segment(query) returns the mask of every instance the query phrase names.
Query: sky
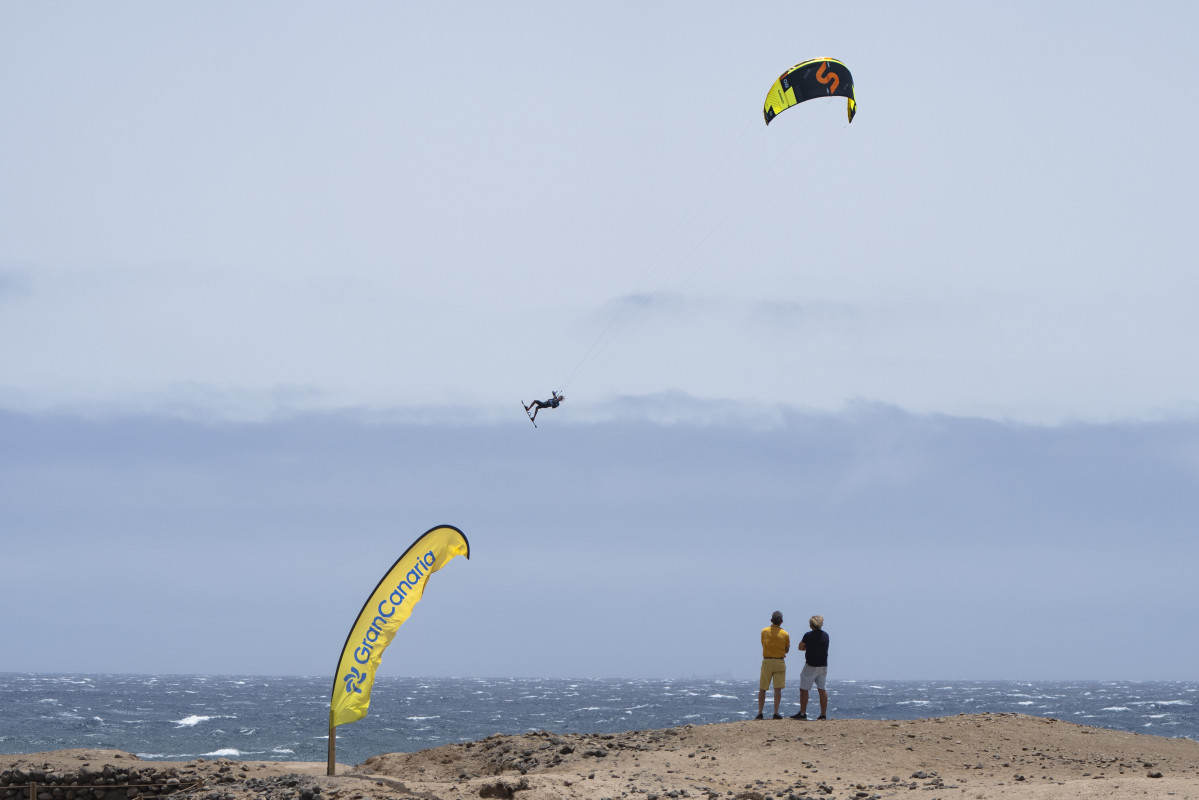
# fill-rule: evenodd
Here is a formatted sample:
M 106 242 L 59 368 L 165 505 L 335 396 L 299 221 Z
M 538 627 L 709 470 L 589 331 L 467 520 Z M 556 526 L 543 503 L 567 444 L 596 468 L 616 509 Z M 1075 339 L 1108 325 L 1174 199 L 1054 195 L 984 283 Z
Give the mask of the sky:
M 820 613 L 831 636 L 830 679 L 1196 679 L 1194 564 L 1199 560 L 1199 274 L 1194 270 L 1199 68 L 1191 41 L 1199 6 L 1183 3 L 758 3 L 161 3 L 157 2 L 0 4 L 0 642 L 0 671 L 331 675 L 348 628 L 378 578 L 420 533 L 442 523 L 464 530 L 473 554 L 443 569 L 383 660 L 384 676 L 756 677 L 760 630 L 778 608 L 794 638 Z M 841 59 L 853 72 L 859 112 L 849 125 L 843 99 L 810 100 L 764 125 L 760 104 L 783 69 L 820 55 Z M 568 398 L 531 425 L 519 406 L 554 390 Z

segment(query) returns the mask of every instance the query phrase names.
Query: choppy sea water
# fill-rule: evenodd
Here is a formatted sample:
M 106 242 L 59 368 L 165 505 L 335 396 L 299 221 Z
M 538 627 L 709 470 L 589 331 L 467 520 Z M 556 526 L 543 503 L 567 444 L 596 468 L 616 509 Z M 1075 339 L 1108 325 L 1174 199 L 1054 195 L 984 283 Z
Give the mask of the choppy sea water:
M 325 761 L 331 678 L 226 676 L 63 675 L 0 673 L 0 753 L 24 753 L 71 748 L 113 748 L 135 753 L 144 759 L 231 758 L 235 759 Z M 692 679 L 681 680 L 378 678 L 367 718 L 338 728 L 337 761 L 354 764 L 379 753 L 416 750 L 503 733 L 548 730 L 561 733 L 608 733 L 750 719 L 756 712 L 757 682 Z M 1171 737 L 1199 738 L 1199 682 L 995 682 L 829 681 L 831 718 L 906 719 L 986 712 L 1020 712 L 1094 726 Z M 784 691 L 785 714 L 794 713 L 798 703 L 798 687 Z M 763 724 L 819 724 L 786 721 Z

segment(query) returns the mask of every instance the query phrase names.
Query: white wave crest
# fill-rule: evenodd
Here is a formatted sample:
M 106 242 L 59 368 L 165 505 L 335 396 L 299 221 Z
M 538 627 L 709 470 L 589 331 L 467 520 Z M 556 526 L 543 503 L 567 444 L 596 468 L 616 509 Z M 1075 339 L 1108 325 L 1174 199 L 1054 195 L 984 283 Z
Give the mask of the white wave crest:
M 190 727 L 209 720 L 213 718 L 210 716 L 206 716 L 192 715 L 173 722 L 179 727 Z

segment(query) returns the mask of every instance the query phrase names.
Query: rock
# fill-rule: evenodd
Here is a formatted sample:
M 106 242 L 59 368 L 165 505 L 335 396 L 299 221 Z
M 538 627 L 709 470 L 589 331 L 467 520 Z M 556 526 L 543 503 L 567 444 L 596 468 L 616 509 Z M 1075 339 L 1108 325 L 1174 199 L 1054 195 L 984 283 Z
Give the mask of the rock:
M 479 797 L 494 797 L 503 800 L 510 800 L 515 796 L 515 792 L 529 788 L 529 784 L 527 780 L 523 778 L 517 783 L 501 780 L 491 784 L 486 784 L 480 788 Z

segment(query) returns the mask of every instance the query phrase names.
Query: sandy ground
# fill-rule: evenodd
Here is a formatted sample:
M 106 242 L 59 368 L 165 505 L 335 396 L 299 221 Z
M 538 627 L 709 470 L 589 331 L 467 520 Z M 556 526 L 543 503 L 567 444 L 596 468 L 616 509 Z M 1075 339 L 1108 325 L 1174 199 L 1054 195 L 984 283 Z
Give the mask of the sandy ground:
M 802 797 L 830 800 L 906 797 L 928 800 L 935 798 L 1167 798 L 1199 800 L 1199 742 L 1092 728 L 1051 719 L 1021 715 L 981 714 L 910 721 L 844 720 L 811 721 L 781 720 L 747 721 L 615 734 L 576 735 L 540 732 L 448 745 L 420 752 L 379 755 L 357 766 L 338 765 L 337 776 L 328 777 L 324 762 L 146 761 L 115 751 L 65 751 L 0 757 L 0 771 L 31 768 L 70 776 L 84 762 L 93 770 L 106 763 L 127 771 L 175 769 L 180 781 L 204 780 L 200 786 L 173 797 L 243 800 L 248 797 L 305 800 L 351 800 L 405 798 L 448 800 L 495 797 L 504 800 L 677 800 L 795 800 Z

